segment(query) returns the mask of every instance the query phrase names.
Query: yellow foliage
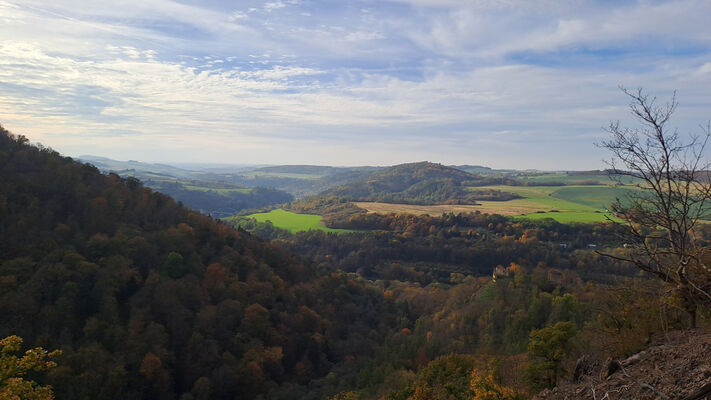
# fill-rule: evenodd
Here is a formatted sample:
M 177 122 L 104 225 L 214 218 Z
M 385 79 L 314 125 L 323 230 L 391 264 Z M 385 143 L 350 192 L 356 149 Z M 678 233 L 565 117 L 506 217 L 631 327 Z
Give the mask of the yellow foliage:
M 54 397 L 50 386 L 40 386 L 36 382 L 22 378 L 29 371 L 41 372 L 57 366 L 55 362 L 46 360 L 49 357 L 54 357 L 60 355 L 60 351 L 56 350 L 50 353 L 40 347 L 27 350 L 21 359 L 11 354 L 20 350 L 22 339 L 17 336 L 10 336 L 0 340 L 0 400 L 50 400 Z
M 516 399 L 518 395 L 515 390 L 506 387 L 496 382 L 492 373 L 475 368 L 472 372 L 470 382 L 471 388 L 475 393 L 473 400 L 509 400 Z

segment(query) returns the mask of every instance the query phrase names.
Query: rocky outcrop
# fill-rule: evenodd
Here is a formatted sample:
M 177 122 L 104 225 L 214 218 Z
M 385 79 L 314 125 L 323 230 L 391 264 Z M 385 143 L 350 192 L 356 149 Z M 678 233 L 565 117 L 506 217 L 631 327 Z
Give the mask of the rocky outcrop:
M 641 352 L 624 359 L 609 359 L 601 363 L 597 363 L 586 356 L 580 358 L 576 364 L 572 381 L 564 383 L 553 389 L 539 393 L 534 399 L 558 400 L 573 399 L 607 400 L 626 399 L 667 399 L 694 400 L 711 399 L 711 334 L 707 331 L 695 330 L 670 333 L 661 344 L 652 346 Z

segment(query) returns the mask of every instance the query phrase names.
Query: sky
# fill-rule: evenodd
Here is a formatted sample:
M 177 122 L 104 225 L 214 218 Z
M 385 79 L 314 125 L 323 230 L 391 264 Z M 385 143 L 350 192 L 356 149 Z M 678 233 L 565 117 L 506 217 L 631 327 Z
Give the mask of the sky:
M 69 156 L 96 155 L 122 160 L 171 163 L 302 164 L 331 165 L 388 165 L 425 160 L 447 164 L 470 164 L 501 168 L 562 170 L 602 168 L 609 155 L 595 145 L 608 136 L 603 128 L 618 119 L 626 126 L 635 126 L 628 112 L 629 101 L 618 87 L 643 88 L 664 103 L 675 91 L 679 106 L 671 124 L 682 132 L 699 133 L 711 116 L 711 0 L 638 1 L 612 0 L 275 0 L 271 1 L 169 0 L 69 1 L 0 0 L 0 125 Z

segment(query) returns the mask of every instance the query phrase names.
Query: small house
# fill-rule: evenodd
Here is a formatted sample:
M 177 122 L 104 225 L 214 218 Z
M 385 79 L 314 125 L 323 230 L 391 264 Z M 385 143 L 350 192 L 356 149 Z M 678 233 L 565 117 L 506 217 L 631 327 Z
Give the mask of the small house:
M 494 270 L 492 276 L 493 281 L 496 281 L 497 278 L 507 277 L 511 277 L 511 272 L 510 268 L 499 265 L 494 268 Z

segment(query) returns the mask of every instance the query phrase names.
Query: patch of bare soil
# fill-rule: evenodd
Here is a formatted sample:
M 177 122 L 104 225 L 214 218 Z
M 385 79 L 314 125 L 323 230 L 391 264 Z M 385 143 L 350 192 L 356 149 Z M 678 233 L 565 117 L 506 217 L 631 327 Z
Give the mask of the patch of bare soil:
M 694 400 L 711 399 L 711 335 L 708 331 L 694 330 L 695 331 L 671 332 L 662 342 L 652 346 L 641 352 L 623 360 L 615 360 L 609 359 L 604 362 L 593 362 L 584 357 L 578 360 L 572 382 L 564 383 L 551 390 L 546 390 L 538 394 L 534 399 L 556 400 L 573 399 L 609 400 L 628 399 L 673 399 Z

